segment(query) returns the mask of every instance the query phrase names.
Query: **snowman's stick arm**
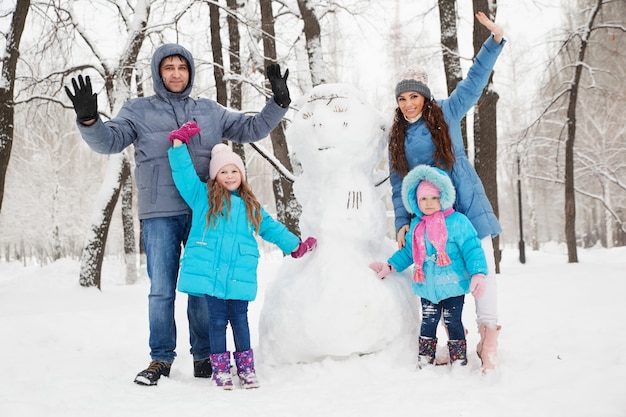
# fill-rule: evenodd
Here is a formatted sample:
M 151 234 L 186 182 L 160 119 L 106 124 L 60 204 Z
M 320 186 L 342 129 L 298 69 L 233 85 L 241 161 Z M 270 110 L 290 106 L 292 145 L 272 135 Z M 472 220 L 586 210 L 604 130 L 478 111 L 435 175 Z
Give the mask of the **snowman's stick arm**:
M 386 182 L 390 177 L 391 176 L 386 176 L 386 177 L 375 184 L 376 187 L 380 186 Z
M 262 157 L 268 161 L 281 176 L 292 183 L 294 182 L 296 178 L 277 158 L 266 149 L 261 146 L 254 143 L 249 143 L 249 145 L 259 153 Z

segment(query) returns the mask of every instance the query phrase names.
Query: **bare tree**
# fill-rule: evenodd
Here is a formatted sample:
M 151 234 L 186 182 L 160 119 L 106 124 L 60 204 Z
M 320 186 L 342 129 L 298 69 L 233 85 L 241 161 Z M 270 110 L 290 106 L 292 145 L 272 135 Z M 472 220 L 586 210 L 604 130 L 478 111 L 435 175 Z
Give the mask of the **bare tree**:
M 19 104 L 16 99 L 16 135 L 19 139 L 13 148 L 7 182 L 10 197 L 6 200 L 2 215 L 8 222 L 0 227 L 3 243 L 16 242 L 26 242 L 29 246 L 24 248 L 36 255 L 36 261 L 42 265 L 72 255 L 72 244 L 67 241 L 68 236 L 82 235 L 84 228 L 76 225 L 76 219 L 81 216 L 80 210 L 76 210 L 84 200 L 85 182 L 80 188 L 79 181 L 73 182 L 77 178 L 81 178 L 88 182 L 95 179 L 86 163 L 92 155 L 77 143 L 72 134 L 59 134 L 57 120 L 63 113 L 58 107 L 41 103 L 29 112 L 23 112 L 24 106 Z M 16 258 L 23 258 L 25 253 L 14 253 Z M 88 158 L 80 158 L 79 154 L 87 154 Z M 15 173 L 19 173 L 19 180 L 15 182 Z M 26 206 L 35 210 L 25 210 Z M 23 220 L 28 219 L 27 225 Z
M 240 6 L 236 0 L 227 0 L 228 15 L 227 16 L 227 22 L 229 38 L 229 69 L 231 74 L 229 78 L 230 94 L 230 107 L 234 109 L 241 110 L 242 102 L 242 94 L 240 46 L 240 35 L 238 21 L 236 17 Z M 233 149 L 242 159 L 245 165 L 246 161 L 244 146 L 243 144 L 233 143 Z
M 216 101 L 224 106 L 228 106 L 237 110 L 241 110 L 242 101 L 241 78 L 240 37 L 237 17 L 237 9 L 240 7 L 236 0 L 227 0 L 227 15 L 226 19 L 228 28 L 229 40 L 229 51 L 230 72 L 229 81 L 231 94 L 229 105 L 227 82 L 225 76 L 225 66 L 222 54 L 223 45 L 220 30 L 220 17 L 218 4 L 210 3 L 210 11 L 211 43 L 213 55 L 214 76 L 217 94 Z M 239 143 L 231 142 L 232 150 L 240 156 L 245 166 L 247 167 L 244 145 Z
M 121 187 L 120 191 L 122 198 L 121 213 L 124 236 L 124 250 L 126 269 L 126 284 L 131 285 L 137 281 L 138 275 L 136 264 L 136 255 L 137 251 L 134 230 L 133 196 L 133 186 L 130 165 L 127 160 L 122 167 Z
M 303 29 L 306 41 L 306 48 L 308 56 L 309 68 L 311 75 L 312 86 L 314 87 L 326 82 L 326 68 L 323 57 L 321 37 L 321 30 L 319 21 L 313 6 L 309 0 L 298 0 L 297 2 L 304 25 Z
M 0 60 L 1 69 L 0 82 L 0 211 L 1 211 L 4 193 L 6 174 L 11 154 L 14 132 L 14 92 L 17 62 L 18 62 L 20 42 L 25 26 L 30 4 L 30 0 L 17 0 L 8 31 L 5 35 L 5 49 Z
M 551 113 L 557 113 L 563 109 L 565 121 L 553 120 L 558 137 L 565 135 L 565 146 L 562 180 L 564 187 L 564 206 L 565 238 L 568 251 L 568 262 L 573 263 L 578 262 L 576 226 L 577 215 L 576 210 L 576 191 L 581 189 L 574 184 L 577 172 L 575 163 L 576 153 L 575 141 L 580 140 L 577 128 L 590 118 L 586 115 L 579 121 L 577 109 L 580 103 L 580 95 L 600 87 L 600 72 L 595 68 L 589 56 L 595 49 L 601 48 L 603 43 L 613 33 L 625 32 L 624 24 L 604 22 L 603 19 L 610 19 L 612 6 L 619 7 L 616 3 L 609 0 L 585 0 L 576 9 L 576 15 L 581 21 L 562 44 L 558 52 L 555 64 L 562 65 L 556 72 L 556 79 L 561 81 L 561 86 L 552 97 L 543 118 L 544 122 Z M 603 65 L 610 64 L 608 60 Z
M 241 75 L 240 40 L 238 21 L 235 17 L 238 13 L 238 9 L 241 7 L 236 0 L 227 0 L 227 5 L 229 12 L 227 16 L 227 21 L 229 37 L 229 58 L 231 77 L 229 78 L 230 90 L 230 104 L 232 108 L 240 110 L 242 103 Z
M 216 101 L 225 107 L 227 103 L 227 97 L 226 84 L 224 80 L 224 62 L 222 54 L 222 44 L 220 32 L 220 9 L 218 4 L 214 2 L 209 2 L 210 25 L 212 56 L 213 54 L 213 68 L 216 90 Z
M 450 95 L 455 90 L 457 85 L 463 79 L 457 36 L 457 21 L 456 0 L 438 0 L 441 34 L 441 41 L 444 67 L 446 78 L 447 93 Z M 466 117 L 461 120 L 461 131 L 465 148 L 468 149 Z
M 110 157 L 106 176 L 109 181 L 104 181 L 97 201 L 105 203 L 95 208 L 94 220 L 90 228 L 91 232 L 87 239 L 81 258 L 81 266 L 79 282 L 83 286 L 95 286 L 101 289 L 101 270 L 107 238 L 113 212 L 119 196 L 120 190 L 130 194 L 133 187 L 121 187 L 128 179 L 130 175 L 130 163 L 126 151 L 121 154 Z M 150 13 L 150 2 L 139 2 L 138 7 L 143 5 L 144 9 L 134 10 L 134 20 L 127 21 L 129 38 L 125 48 L 116 64 L 112 66 L 107 64 L 108 60 L 98 52 L 96 45 L 87 32 L 74 20 L 74 24 L 80 35 L 97 57 L 101 65 L 100 73 L 103 79 L 111 113 L 129 98 L 134 69 L 134 65 L 146 35 L 145 31 Z M 122 210 L 127 262 L 127 281 L 132 283 L 135 279 L 137 274 L 135 267 L 134 230 L 132 216 L 132 209 Z M 133 198 L 129 195 L 125 195 L 122 203 L 131 204 Z M 68 15 L 73 19 L 71 11 Z M 114 186 L 110 187 L 112 179 Z
M 492 85 L 492 76 L 489 83 L 475 109 L 474 120 L 474 166 L 485 187 L 486 193 L 494 209 L 494 213 L 498 216 L 497 185 L 497 157 L 496 111 L 497 95 L 490 86 Z M 441 31 L 441 39 L 448 96 L 452 93 L 462 79 L 462 71 L 458 46 L 456 0 L 451 0 L 438 0 Z M 489 33 L 482 25 L 474 25 L 474 56 L 478 53 Z M 495 8 L 495 1 L 489 2 L 485 0 L 473 0 L 474 12 L 488 10 L 489 3 Z M 498 237 L 494 241 L 494 249 L 497 273 L 499 272 L 500 256 Z M 464 117 L 461 123 L 461 130 L 466 150 L 468 148 L 466 118 Z M 495 10 L 489 10 L 492 20 L 495 15 Z
M 578 93 L 585 57 L 585 53 L 588 46 L 589 36 L 593 26 L 593 22 L 602 5 L 602 0 L 598 0 L 589 20 L 589 25 L 583 29 L 580 39 L 578 50 L 577 64 L 574 64 L 574 75 L 571 84 L 568 89 L 569 97 L 567 107 L 567 138 L 565 144 L 565 226 L 565 230 L 566 242 L 568 250 L 568 261 L 571 263 L 578 262 L 575 225 L 576 221 L 576 206 L 574 188 L 574 145 L 576 134 L 576 109 Z
M 120 193 L 121 184 L 125 182 L 125 177 L 130 176 L 130 168 L 124 153 L 110 156 L 105 180 L 99 193 L 97 201 L 104 201 L 104 206 L 97 208 L 94 220 L 90 227 L 89 233 L 86 238 L 86 243 L 82 251 L 79 281 L 80 285 L 86 287 L 90 287 L 94 286 L 101 290 L 101 272 L 104 256 L 104 251 L 111 222 L 113 212 Z
M 277 212 L 277 218 L 284 224 L 294 233 L 299 235 L 299 230 L 298 221 L 301 210 L 293 192 L 293 185 L 290 179 L 282 175 L 277 175 L 273 182 L 273 186 Z M 259 0 L 261 11 L 261 19 L 262 35 L 264 54 L 265 58 L 264 67 L 277 61 L 274 24 L 274 16 L 272 10 L 272 0 Z M 289 172 L 293 172 L 293 170 L 285 137 L 284 124 L 280 123 L 270 134 L 274 154 L 278 160 Z
M 486 194 L 494 210 L 495 215 L 499 216 L 497 172 L 497 154 L 498 150 L 497 125 L 497 104 L 499 97 L 493 87 L 493 71 L 487 85 L 475 108 L 474 119 L 474 166 L 484 186 Z M 495 20 L 496 10 L 496 0 L 473 0 L 473 8 L 474 14 L 480 11 L 485 12 L 491 20 Z M 491 33 L 482 25 L 475 23 L 473 33 L 474 55 L 478 53 L 484 41 Z M 493 239 L 496 268 L 496 273 L 500 273 L 500 257 L 499 236 Z

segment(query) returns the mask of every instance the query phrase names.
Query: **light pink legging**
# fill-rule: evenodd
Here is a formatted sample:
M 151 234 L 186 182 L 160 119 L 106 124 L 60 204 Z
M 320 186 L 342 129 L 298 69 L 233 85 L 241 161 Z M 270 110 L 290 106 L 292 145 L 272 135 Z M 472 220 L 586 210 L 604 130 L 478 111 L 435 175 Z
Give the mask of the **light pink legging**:
M 495 269 L 495 262 L 492 238 L 489 236 L 481 239 L 481 244 L 486 256 L 488 267 L 488 273 L 486 277 L 486 289 L 483 295 L 475 301 L 477 321 L 478 326 L 483 325 L 483 324 L 491 328 L 496 328 L 498 320 L 497 313 L 497 285 Z

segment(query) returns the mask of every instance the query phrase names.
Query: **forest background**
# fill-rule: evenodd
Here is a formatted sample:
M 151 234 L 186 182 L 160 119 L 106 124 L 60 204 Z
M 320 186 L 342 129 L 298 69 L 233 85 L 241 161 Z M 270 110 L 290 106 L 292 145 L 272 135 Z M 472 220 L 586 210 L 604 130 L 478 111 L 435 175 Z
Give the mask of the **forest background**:
M 476 10 L 484 11 L 504 28 L 507 44 L 496 65 L 493 78 L 475 112 L 467 116 L 467 149 L 497 209 L 504 229 L 497 246 L 519 245 L 521 259 L 526 244 L 534 249 L 547 242 L 568 243 L 568 262 L 577 262 L 576 247 L 626 245 L 626 57 L 626 0 L 586 0 L 557 2 L 512 0 L 460 2 L 450 0 L 410 2 L 393 0 L 329 1 L 215 0 L 160 1 L 138 0 L 42 1 L 2 0 L 0 8 L 2 75 L 0 87 L 0 260 L 44 264 L 65 257 L 82 259 L 81 284 L 98 285 L 103 255 L 126 258 L 128 282 L 137 277 L 135 258 L 141 247 L 132 172 L 132 149 L 116 156 L 97 155 L 83 142 L 75 126 L 75 114 L 62 88 L 77 74 L 90 75 L 99 99 L 101 117 L 110 119 L 128 98 L 152 94 L 149 64 L 153 51 L 164 42 L 181 43 L 195 55 L 197 73 L 192 95 L 212 98 L 228 107 L 247 112 L 258 111 L 271 93 L 265 81 L 264 67 L 273 61 L 290 70 L 289 83 L 293 103 L 284 123 L 264 141 L 235 149 L 245 156 L 249 181 L 264 206 L 297 232 L 298 206 L 290 187 L 299 170 L 297 158 L 287 147 L 285 136 L 303 98 L 314 85 L 339 82 L 355 85 L 371 104 L 392 119 L 395 102 L 392 92 L 401 70 L 416 63 L 427 68 L 435 98 L 445 98 L 467 70 L 478 47 L 486 37 L 473 17 Z M 390 213 L 388 237 L 394 235 Z

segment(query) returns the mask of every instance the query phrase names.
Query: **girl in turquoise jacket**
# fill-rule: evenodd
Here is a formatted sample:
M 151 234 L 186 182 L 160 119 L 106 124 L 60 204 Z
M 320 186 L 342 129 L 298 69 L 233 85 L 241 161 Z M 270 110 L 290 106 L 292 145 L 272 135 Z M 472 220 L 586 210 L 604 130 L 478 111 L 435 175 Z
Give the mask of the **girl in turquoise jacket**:
M 387 264 L 375 262 L 369 266 L 382 278 L 392 272 L 401 271 L 414 264 L 412 291 L 421 298 L 422 310 L 422 319 L 419 342 L 419 366 L 434 363 L 437 341 L 436 334 L 437 326 L 442 316 L 449 336 L 448 345 L 451 363 L 458 361 L 462 365 L 467 365 L 465 331 L 461 320 L 465 294 L 470 292 L 479 299 L 484 290 L 487 261 L 476 231 L 467 217 L 452 208 L 456 194 L 450 178 L 444 171 L 427 165 L 419 165 L 409 172 L 402 183 L 402 197 L 407 211 L 413 215 L 406 244 L 389 258 Z
M 207 300 L 209 312 L 209 335 L 212 353 L 210 359 L 213 370 L 212 379 L 220 388 L 233 389 L 230 371 L 230 354 L 226 347 L 226 325 L 231 324 L 236 349 L 234 356 L 241 385 L 245 388 L 255 388 L 259 386 L 254 367 L 247 315 L 248 303 L 256 298 L 257 290 L 257 268 L 260 255 L 255 234 L 276 245 L 285 253 L 297 259 L 314 248 L 316 244 L 314 237 L 302 242 L 281 223 L 273 219 L 260 205 L 245 179 L 245 170 L 242 159 L 225 144 L 214 145 L 211 155 L 208 183 L 202 182 L 196 172 L 186 145 L 189 138 L 200 131 L 195 122 L 188 122 L 179 129 L 170 133 L 173 146 L 168 152 L 174 182 L 182 197 L 192 210 L 192 224 L 182 257 L 178 285 L 179 291 L 196 296 L 204 296 Z

